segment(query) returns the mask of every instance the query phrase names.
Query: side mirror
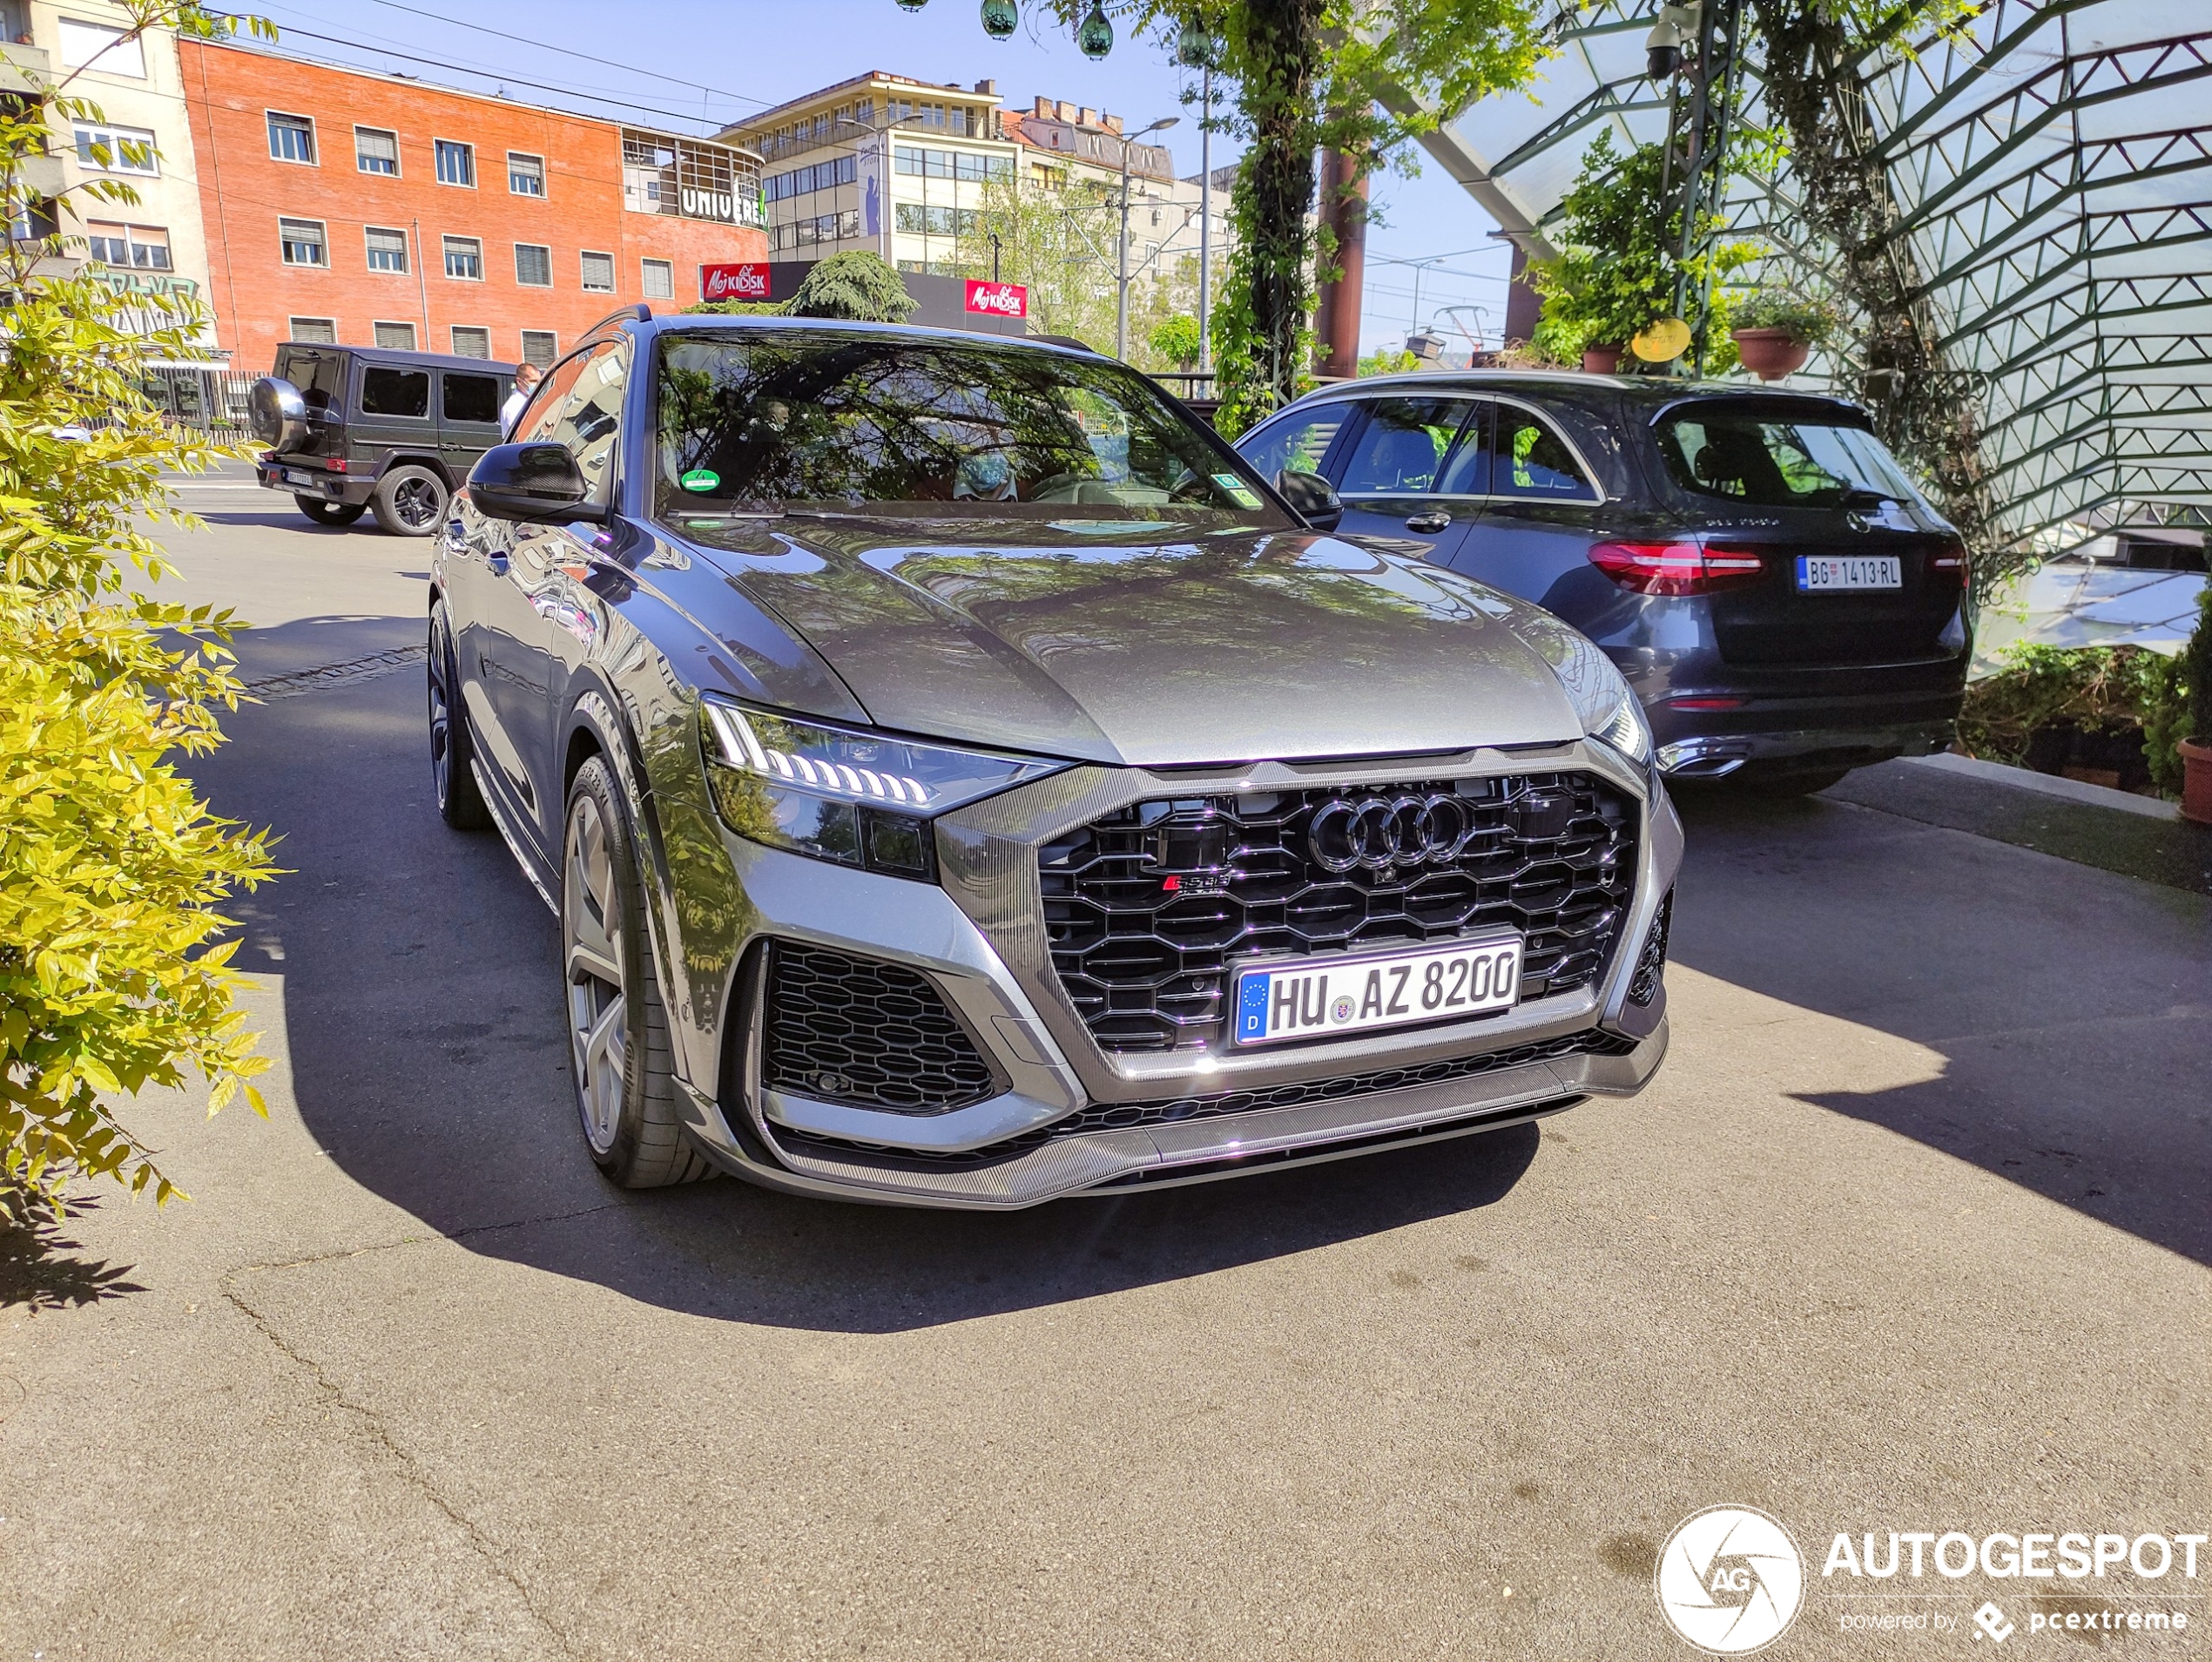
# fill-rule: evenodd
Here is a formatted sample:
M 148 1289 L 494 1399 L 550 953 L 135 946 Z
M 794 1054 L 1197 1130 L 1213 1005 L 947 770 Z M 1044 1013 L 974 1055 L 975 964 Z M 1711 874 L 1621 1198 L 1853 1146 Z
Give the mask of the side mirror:
M 249 426 L 256 437 L 273 449 L 294 449 L 306 436 L 308 429 L 308 413 L 302 395 L 295 385 L 285 379 L 272 376 L 257 379 L 248 392 Z
M 1339 528 L 1345 510 L 1339 496 L 1325 478 L 1315 473 L 1285 469 L 1278 473 L 1276 483 L 1279 495 L 1313 530 L 1330 531 Z
M 491 518 L 512 521 L 578 520 L 597 523 L 607 518 L 605 509 L 585 501 L 589 489 L 571 454 L 563 445 L 545 443 L 502 444 L 487 450 L 473 468 L 466 484 L 470 500 L 480 512 Z

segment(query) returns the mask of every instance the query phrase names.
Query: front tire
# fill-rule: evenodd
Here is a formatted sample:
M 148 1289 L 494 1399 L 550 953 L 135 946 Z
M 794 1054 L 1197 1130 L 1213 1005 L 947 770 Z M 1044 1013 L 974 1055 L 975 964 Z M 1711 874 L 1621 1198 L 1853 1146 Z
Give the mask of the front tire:
M 446 602 L 440 598 L 431 611 L 428 645 L 428 711 L 434 787 L 440 815 L 448 828 L 474 832 L 489 828 L 492 822 L 472 767 L 474 740 L 466 713 Z
M 644 1188 L 694 1180 L 713 1172 L 682 1130 L 669 1032 L 644 922 L 644 903 L 633 830 L 617 782 L 604 758 L 587 759 L 570 789 L 562 854 L 563 968 L 572 1073 L 586 1145 L 604 1175 L 624 1188 Z
M 351 504 L 330 502 L 327 499 L 295 494 L 295 503 L 309 520 L 321 525 L 341 527 L 350 525 L 361 518 L 366 510 L 366 504 Z
M 428 468 L 410 464 L 391 469 L 376 483 L 370 504 L 379 525 L 389 534 L 412 537 L 428 537 L 442 524 L 449 497 L 442 480 Z

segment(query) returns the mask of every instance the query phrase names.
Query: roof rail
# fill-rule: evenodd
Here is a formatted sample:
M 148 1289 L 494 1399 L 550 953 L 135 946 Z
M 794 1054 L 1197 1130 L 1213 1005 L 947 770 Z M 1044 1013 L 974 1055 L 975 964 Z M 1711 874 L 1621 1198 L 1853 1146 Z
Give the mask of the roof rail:
M 590 326 L 582 338 L 587 338 L 612 325 L 625 321 L 651 321 L 654 314 L 648 305 L 641 301 L 617 309 Z

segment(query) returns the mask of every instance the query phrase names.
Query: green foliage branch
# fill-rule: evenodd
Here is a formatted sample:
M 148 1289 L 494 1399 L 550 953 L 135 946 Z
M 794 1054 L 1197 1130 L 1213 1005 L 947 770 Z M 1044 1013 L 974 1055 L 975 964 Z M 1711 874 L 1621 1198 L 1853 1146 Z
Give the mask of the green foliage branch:
M 2164 791 L 2179 790 L 2182 773 L 2175 742 L 2182 736 L 2194 688 L 2188 685 L 2191 671 L 2186 659 L 2130 645 L 2082 648 L 2017 641 L 2004 650 L 1999 672 L 1970 685 L 1959 718 L 1959 742 L 1972 755 L 2013 765 L 2023 764 L 2033 733 L 2062 726 L 2088 731 L 2141 730 L 2153 782 Z M 2200 671 L 2195 688 L 2205 686 Z
M 139 199 L 125 181 L 94 178 L 55 199 L 38 199 L 29 180 L 58 126 L 103 119 L 97 106 L 59 82 L 22 70 L 32 90 L 0 99 L 0 188 L 11 223 L 31 226 L 0 249 L 0 283 L 9 300 L 0 327 L 0 1183 L 55 1206 L 70 1179 L 101 1176 L 164 1201 L 177 1192 L 146 1146 L 116 1115 L 113 1098 L 199 1075 L 209 1083 L 211 1114 L 241 1091 L 261 1110 L 251 1078 L 268 1065 L 242 1027 L 223 898 L 275 875 L 263 835 L 211 814 L 173 762 L 220 743 L 217 711 L 234 708 L 242 691 L 227 645 L 237 625 L 230 612 L 156 601 L 128 591 L 131 569 L 154 581 L 172 571 L 145 526 L 199 523 L 173 508 L 164 472 L 201 472 L 231 452 L 164 422 L 142 391 L 145 361 L 206 358 L 196 298 L 131 293 L 71 257 L 86 244 L 64 229 L 79 199 L 129 207 Z M 123 0 L 130 39 L 156 27 L 212 38 L 235 25 L 182 0 Z

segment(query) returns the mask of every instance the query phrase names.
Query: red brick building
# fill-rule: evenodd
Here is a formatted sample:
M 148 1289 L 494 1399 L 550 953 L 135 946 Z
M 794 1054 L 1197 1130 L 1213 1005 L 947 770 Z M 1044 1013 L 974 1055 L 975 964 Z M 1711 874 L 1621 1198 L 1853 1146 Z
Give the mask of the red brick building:
M 672 311 L 699 298 L 701 265 L 767 259 L 754 152 L 421 84 L 408 78 L 313 65 L 258 51 L 179 38 L 180 67 L 202 200 L 217 337 L 240 369 L 266 369 L 286 339 L 335 341 L 548 362 L 598 320 L 626 303 Z

